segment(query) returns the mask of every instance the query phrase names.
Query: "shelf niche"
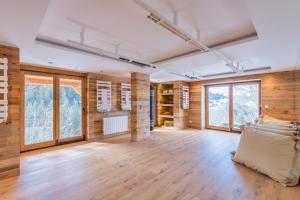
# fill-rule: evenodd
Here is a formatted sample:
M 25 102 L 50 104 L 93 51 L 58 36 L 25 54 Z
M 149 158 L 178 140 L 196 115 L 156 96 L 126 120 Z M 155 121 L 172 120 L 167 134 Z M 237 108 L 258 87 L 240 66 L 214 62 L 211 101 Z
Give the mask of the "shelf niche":
M 173 84 L 169 83 L 162 83 L 158 85 L 158 108 L 157 106 L 158 112 L 158 124 L 159 126 L 172 127 L 174 126 L 174 113 L 173 109 L 174 101 L 174 89 Z

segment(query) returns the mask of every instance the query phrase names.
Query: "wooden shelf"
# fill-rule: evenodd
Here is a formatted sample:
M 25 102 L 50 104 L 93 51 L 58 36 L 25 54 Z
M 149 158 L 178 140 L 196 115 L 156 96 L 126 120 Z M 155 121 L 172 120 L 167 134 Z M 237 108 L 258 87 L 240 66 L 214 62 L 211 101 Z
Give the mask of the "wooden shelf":
M 162 126 L 166 124 L 165 122 L 170 123 L 168 122 L 172 122 L 173 125 L 174 118 L 173 114 L 174 108 L 174 85 L 171 83 L 160 83 L 158 87 L 158 100 L 157 104 L 158 112 L 157 110 L 158 116 L 158 125 Z
M 160 93 L 160 95 L 165 96 L 171 96 L 175 94 L 173 93 Z
M 171 107 L 173 107 L 173 104 L 158 104 L 158 106 Z
M 173 119 L 175 117 L 172 115 L 159 115 L 159 117 L 165 118 L 169 118 Z

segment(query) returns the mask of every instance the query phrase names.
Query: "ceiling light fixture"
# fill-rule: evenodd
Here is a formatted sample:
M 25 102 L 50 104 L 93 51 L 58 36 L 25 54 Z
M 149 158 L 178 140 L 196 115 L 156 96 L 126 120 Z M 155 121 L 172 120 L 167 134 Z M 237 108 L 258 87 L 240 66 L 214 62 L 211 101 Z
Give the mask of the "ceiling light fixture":
M 205 45 L 201 43 L 196 39 L 187 33 L 175 24 L 165 18 L 152 8 L 146 4 L 139 0 L 134 0 L 139 6 L 143 8 L 150 13 L 147 17 L 147 18 L 151 20 L 182 39 L 188 43 L 189 43 L 194 46 L 202 52 L 205 53 L 205 52 L 209 52 L 216 56 L 219 59 L 223 60 L 230 69 L 235 72 L 239 72 L 239 67 L 235 66 L 231 59 L 228 58 L 224 55 L 218 52 L 211 49 Z
M 253 72 L 266 71 L 271 70 L 271 67 L 260 67 L 256 68 L 252 68 L 246 69 L 241 70 L 241 73 L 249 73 Z M 235 72 L 226 72 L 222 73 L 211 74 L 200 76 L 203 78 L 208 78 L 220 76 L 233 75 L 238 73 Z
M 181 73 L 174 72 L 167 70 L 168 73 L 174 75 L 175 75 L 186 78 L 192 80 L 199 80 L 207 78 L 211 78 L 221 76 L 225 76 L 234 75 L 238 74 L 238 73 L 230 71 L 231 72 L 226 72 L 213 74 L 203 75 L 198 75 L 197 77 L 193 71 L 193 75 L 191 75 L 184 73 L 181 74 Z M 252 68 L 246 69 L 241 70 L 241 73 L 250 73 L 262 71 L 270 71 L 271 69 L 271 67 L 260 67 L 256 68 Z

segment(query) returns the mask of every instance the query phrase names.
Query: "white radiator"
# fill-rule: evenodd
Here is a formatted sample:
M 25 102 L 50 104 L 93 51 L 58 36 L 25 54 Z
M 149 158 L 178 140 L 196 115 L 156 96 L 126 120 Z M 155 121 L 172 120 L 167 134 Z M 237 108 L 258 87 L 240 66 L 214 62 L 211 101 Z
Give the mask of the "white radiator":
M 105 117 L 103 120 L 103 135 L 109 135 L 119 133 L 127 132 L 128 130 L 128 116 L 113 116 L 111 117 Z

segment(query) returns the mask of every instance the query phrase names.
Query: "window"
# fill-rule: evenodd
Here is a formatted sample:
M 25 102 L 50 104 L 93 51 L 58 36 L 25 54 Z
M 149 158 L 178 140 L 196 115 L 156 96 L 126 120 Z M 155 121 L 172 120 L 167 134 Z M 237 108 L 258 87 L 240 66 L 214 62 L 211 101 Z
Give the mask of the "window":
M 209 116 L 208 121 L 209 119 L 209 125 L 219 127 L 229 128 L 229 86 L 227 85 L 222 85 L 218 86 L 210 87 L 208 89 L 208 108 Z
M 21 150 L 29 150 L 58 144 L 71 141 L 82 140 L 84 135 L 83 129 L 84 125 L 83 113 L 84 113 L 83 105 L 84 100 L 82 88 L 83 88 L 84 79 L 78 77 L 59 75 L 48 73 L 23 72 L 23 89 L 21 90 L 22 102 L 23 106 L 21 106 L 23 115 L 22 119 Z
M 235 129 L 239 129 L 241 125 L 248 123 L 253 123 L 257 118 L 259 115 L 259 84 L 255 83 L 251 83 L 246 84 L 241 84 L 233 85 L 233 94 L 232 98 L 233 104 L 233 128 Z
M 60 130 L 59 135 L 61 139 L 79 136 L 83 135 L 82 134 L 82 97 L 81 80 L 60 78 L 59 83 L 59 99 L 60 105 L 59 109 L 60 117 Z
M 243 83 L 234 83 L 228 84 L 212 85 L 206 86 L 206 128 L 231 131 L 229 130 L 239 130 L 241 125 L 248 123 L 252 123 L 258 118 L 260 110 L 260 82 L 245 82 Z
M 24 126 L 25 134 L 24 140 L 25 145 L 37 144 L 38 143 L 53 141 L 54 137 L 54 94 L 53 77 L 43 76 L 25 75 L 25 84 L 24 88 L 25 96 L 24 101 L 25 116 L 24 120 L 25 120 Z

